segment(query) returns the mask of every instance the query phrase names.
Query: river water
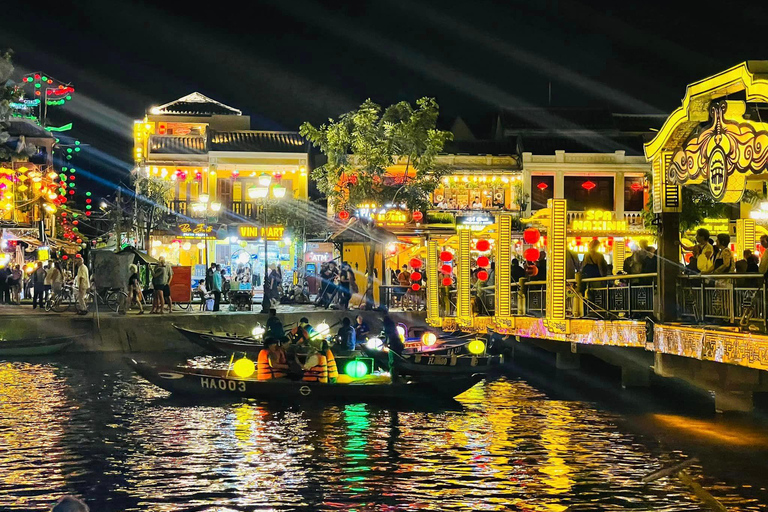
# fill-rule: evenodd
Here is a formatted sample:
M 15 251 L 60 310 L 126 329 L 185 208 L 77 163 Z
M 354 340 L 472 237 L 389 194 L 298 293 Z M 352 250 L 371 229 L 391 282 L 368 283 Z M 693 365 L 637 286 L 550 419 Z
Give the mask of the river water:
M 447 409 L 395 410 L 362 404 L 320 406 L 303 409 L 287 404 L 245 402 L 198 405 L 177 400 L 135 376 L 115 357 L 91 355 L 61 357 L 51 362 L 0 362 L 0 510 L 47 510 L 57 497 L 70 492 L 85 499 L 93 511 L 261 511 L 284 510 L 330 511 L 461 510 L 573 511 L 616 510 L 683 511 L 709 510 L 678 478 L 664 478 L 647 485 L 640 481 L 645 474 L 695 455 L 702 461 L 689 469 L 692 478 L 731 510 L 765 510 L 768 502 L 768 437 L 765 423 L 757 417 L 731 420 L 707 414 L 682 413 L 674 406 L 646 407 L 646 396 L 625 395 L 623 408 L 602 404 L 568 384 L 559 391 L 554 377 L 539 381 L 513 374 L 479 384 L 459 398 L 460 406 Z M 638 408 L 625 405 L 637 399 Z

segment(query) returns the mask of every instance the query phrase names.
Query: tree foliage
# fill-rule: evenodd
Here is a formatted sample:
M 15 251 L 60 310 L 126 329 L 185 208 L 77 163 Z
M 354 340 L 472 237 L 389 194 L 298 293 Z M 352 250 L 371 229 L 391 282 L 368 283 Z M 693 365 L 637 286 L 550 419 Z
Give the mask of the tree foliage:
M 134 226 L 143 228 L 145 244 L 149 239 L 152 230 L 161 226 L 169 212 L 167 203 L 173 199 L 175 194 L 170 181 L 143 175 L 137 173 L 134 177 L 135 197 Z
M 4 144 L 11 138 L 8 132 L 10 116 L 11 116 L 10 102 L 18 100 L 21 94 L 20 89 L 11 83 L 11 78 L 14 68 L 12 61 L 12 52 L 8 50 L 0 54 L 0 161 L 8 161 L 12 159 L 20 157 L 24 159 L 28 157 L 28 153 L 19 154 Z
M 439 107 L 433 98 L 422 98 L 416 102 L 416 109 L 409 102 L 400 102 L 385 109 L 368 99 L 356 110 L 341 115 L 337 120 L 329 119 L 328 123 L 317 127 L 307 122 L 301 124 L 300 133 L 314 144 L 327 158 L 327 163 L 315 169 L 312 174 L 320 191 L 325 194 L 331 206 L 337 210 L 355 206 L 362 203 L 391 204 L 405 204 L 410 210 L 423 210 L 428 206 L 430 194 L 438 187 L 446 170 L 435 162 L 446 142 L 452 140 L 452 133 L 436 129 Z M 397 163 L 404 163 L 406 168 L 405 176 L 399 178 L 388 173 L 388 168 Z

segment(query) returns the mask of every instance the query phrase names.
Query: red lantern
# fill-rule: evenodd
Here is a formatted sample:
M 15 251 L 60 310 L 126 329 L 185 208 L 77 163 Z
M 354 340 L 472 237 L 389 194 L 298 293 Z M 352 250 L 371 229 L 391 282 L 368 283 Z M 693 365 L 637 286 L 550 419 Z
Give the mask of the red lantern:
M 452 272 L 452 266 L 450 265 L 444 264 L 446 265 L 442 265 L 440 271 L 444 274 L 451 274 Z
M 410 266 L 414 269 L 418 269 L 422 267 L 422 262 L 420 259 L 416 258 L 412 258 L 409 262 Z
M 422 277 L 421 273 L 417 272 L 413 272 L 412 274 L 411 272 L 410 279 L 413 281 L 418 281 L 422 279 Z
M 448 286 L 452 285 L 453 282 L 451 277 L 444 277 L 442 280 L 442 281 L 443 286 Z
M 348 220 L 350 216 L 350 214 L 348 211 L 344 210 L 343 210 L 338 213 L 340 220 Z
M 534 244 L 538 242 L 541 236 L 539 230 L 535 228 L 529 228 L 524 231 L 523 236 L 525 242 L 529 244 Z
M 538 275 L 538 267 L 535 265 L 528 265 L 525 270 L 526 275 L 529 277 L 534 277 Z
M 422 221 L 423 219 L 423 213 L 420 211 L 414 211 L 412 215 L 413 221 L 418 223 Z
M 528 261 L 534 262 L 538 260 L 540 255 L 540 251 L 538 249 L 534 248 L 530 248 L 526 250 L 525 249 L 524 256 L 525 260 Z
M 481 252 L 489 251 L 490 247 L 490 242 L 487 240 L 479 240 L 476 244 L 476 249 Z
M 478 280 L 485 281 L 487 280 L 489 276 L 487 271 L 483 270 L 482 270 L 477 273 Z
M 444 262 L 448 262 L 452 261 L 453 257 L 453 255 L 448 251 L 442 251 L 440 254 L 440 260 Z
M 477 259 L 477 265 L 480 267 L 488 267 L 490 264 L 489 258 L 482 256 Z
M 414 291 L 419 291 L 421 287 L 421 285 L 417 283 L 415 283 L 411 285 L 411 289 Z
M 67 255 L 63 255 L 61 259 L 66 261 L 68 258 L 68 256 Z

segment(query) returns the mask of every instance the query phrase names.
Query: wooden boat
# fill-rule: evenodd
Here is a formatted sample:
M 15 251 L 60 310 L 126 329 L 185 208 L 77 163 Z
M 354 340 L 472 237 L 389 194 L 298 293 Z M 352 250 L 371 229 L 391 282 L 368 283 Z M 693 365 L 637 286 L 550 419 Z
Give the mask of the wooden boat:
M 424 354 L 420 353 L 400 355 L 395 354 L 393 363 L 399 374 L 411 376 L 415 378 L 423 378 L 437 376 L 447 376 L 452 375 L 456 376 L 488 373 L 493 367 L 503 364 L 503 355 L 466 355 L 431 353 Z M 365 354 L 374 359 L 379 368 L 387 368 L 389 364 L 389 356 L 387 352 L 365 348 Z
M 70 346 L 74 341 L 72 337 L 58 337 L 46 339 L 31 339 L 12 341 L 0 341 L 0 357 L 29 356 L 37 356 L 48 355 L 60 352 Z
M 469 389 L 482 379 L 482 375 L 467 375 L 460 378 L 444 379 L 427 382 L 415 382 L 381 383 L 380 378 L 367 383 L 365 379 L 344 384 L 295 381 L 287 379 L 265 380 L 260 381 L 253 378 L 244 379 L 236 377 L 226 370 L 156 366 L 129 358 L 128 364 L 142 377 L 151 383 L 174 394 L 204 397 L 233 397 L 263 399 L 276 399 L 282 401 L 293 399 L 358 401 L 371 402 L 391 401 L 404 402 L 443 399 L 450 399 L 461 394 Z
M 174 324 L 174 327 L 185 337 L 190 341 L 212 353 L 231 353 L 236 351 L 243 352 L 258 352 L 262 347 L 262 340 L 249 336 L 245 336 L 223 332 L 218 333 L 211 331 L 206 331 L 184 328 Z

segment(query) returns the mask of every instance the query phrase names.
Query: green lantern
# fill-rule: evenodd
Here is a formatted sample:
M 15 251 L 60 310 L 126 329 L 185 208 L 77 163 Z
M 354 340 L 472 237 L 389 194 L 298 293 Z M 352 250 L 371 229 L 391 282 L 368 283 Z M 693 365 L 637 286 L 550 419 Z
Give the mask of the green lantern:
M 360 378 L 365 377 L 368 373 L 368 368 L 364 362 L 357 360 L 352 360 L 347 363 L 344 370 L 347 375 L 353 378 Z

